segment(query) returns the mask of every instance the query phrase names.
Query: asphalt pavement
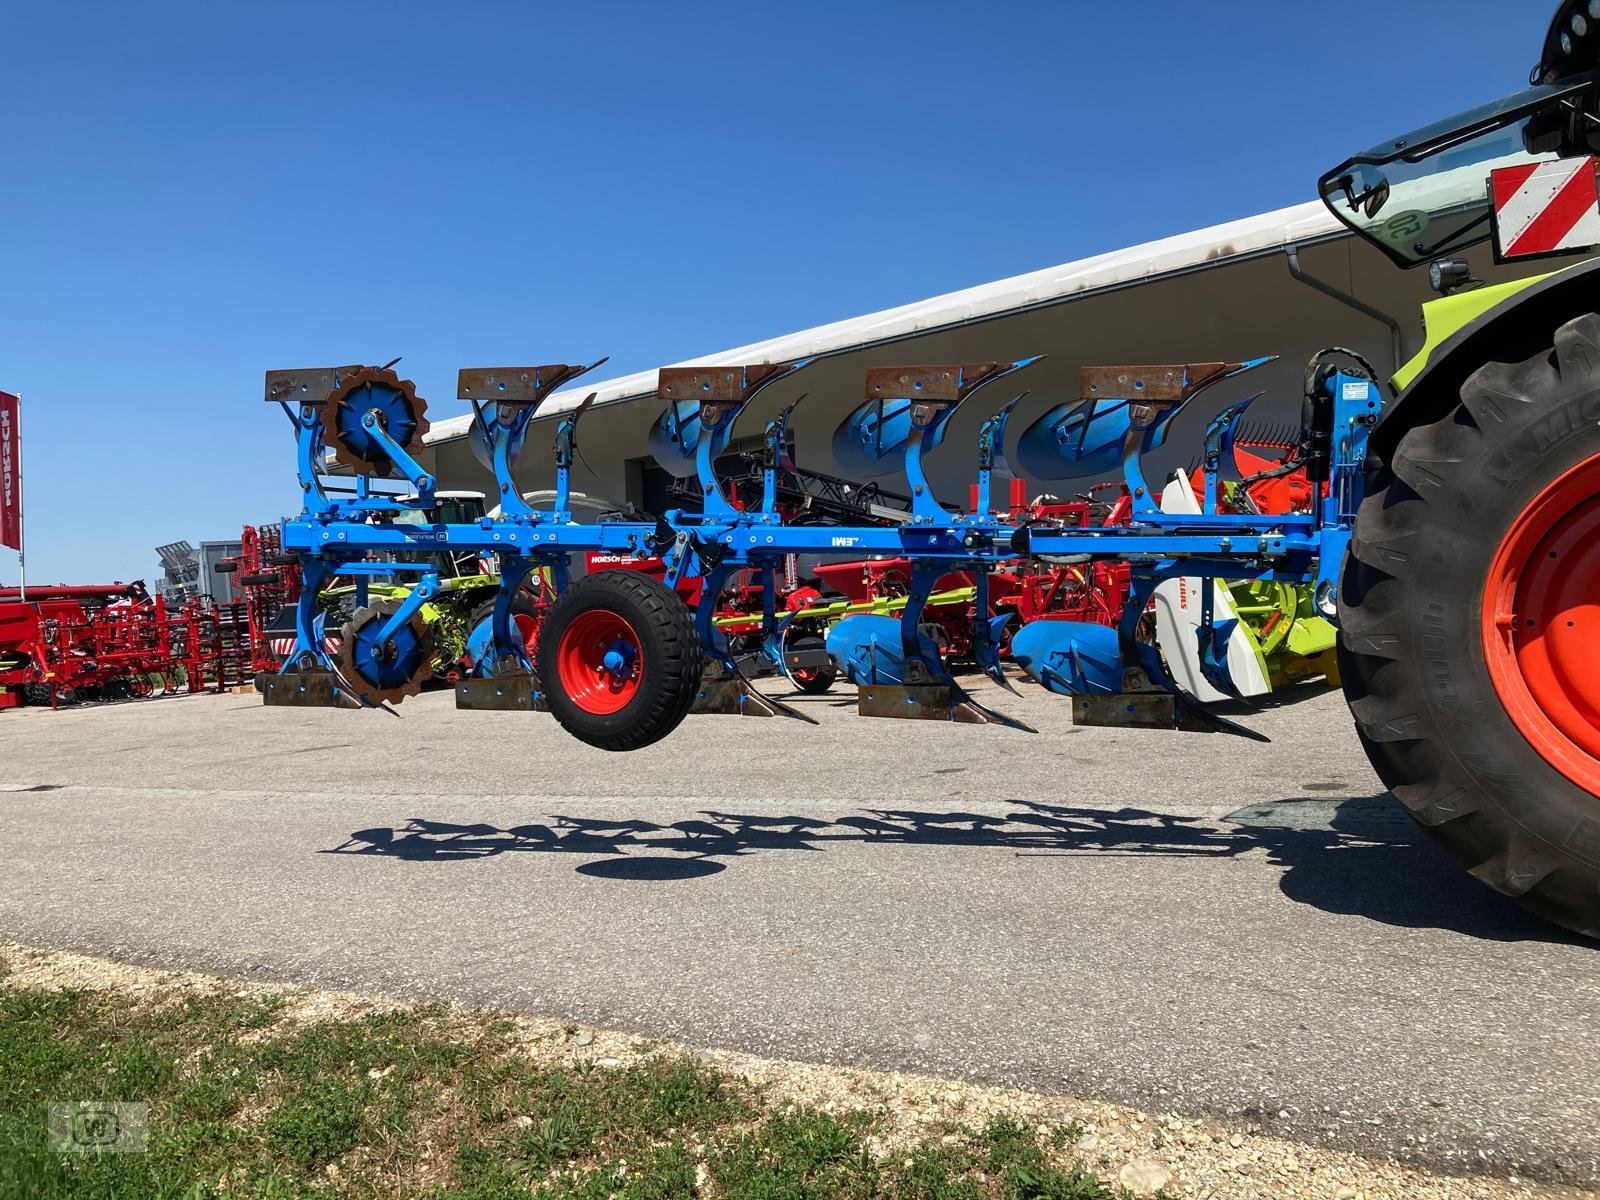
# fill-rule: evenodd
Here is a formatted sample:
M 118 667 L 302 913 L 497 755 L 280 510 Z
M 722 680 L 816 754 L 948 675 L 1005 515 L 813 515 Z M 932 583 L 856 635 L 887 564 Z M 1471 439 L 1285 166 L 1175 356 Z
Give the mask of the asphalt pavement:
M 1448 863 L 1382 791 L 1360 751 L 1340 697 L 1317 688 L 1243 719 L 1273 739 L 1073 728 L 1068 702 L 1038 692 L 994 701 L 1041 731 L 856 718 L 849 695 L 798 699 L 822 727 L 781 719 L 693 717 L 668 741 L 627 756 L 583 747 L 543 715 L 456 713 L 449 692 L 425 694 L 390 714 L 263 708 L 256 696 L 196 697 L 0 715 L 0 937 L 165 966 L 508 1008 L 768 1055 L 908 1069 L 1244 1120 L 1293 1137 L 1445 1167 L 1600 1183 L 1600 959 L 1597 948 L 1540 923 Z

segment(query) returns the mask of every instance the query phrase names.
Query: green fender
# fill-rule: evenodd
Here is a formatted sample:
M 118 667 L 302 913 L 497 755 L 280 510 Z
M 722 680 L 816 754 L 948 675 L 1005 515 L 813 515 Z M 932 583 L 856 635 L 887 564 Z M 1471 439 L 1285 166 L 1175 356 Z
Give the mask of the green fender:
M 1518 362 L 1550 348 L 1555 331 L 1573 317 L 1600 310 L 1600 260 L 1591 259 L 1554 273 L 1486 288 L 1435 301 L 1423 306 L 1428 341 L 1420 354 L 1391 377 L 1397 394 L 1369 439 L 1369 454 L 1386 461 L 1405 432 L 1412 428 L 1444 418 L 1459 402 L 1461 386 L 1482 364 L 1493 361 Z

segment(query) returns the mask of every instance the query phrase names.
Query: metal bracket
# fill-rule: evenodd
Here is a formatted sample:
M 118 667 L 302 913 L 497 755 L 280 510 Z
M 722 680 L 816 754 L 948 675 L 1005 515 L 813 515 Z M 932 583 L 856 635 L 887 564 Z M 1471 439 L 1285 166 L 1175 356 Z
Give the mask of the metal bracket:
M 700 688 L 690 712 L 697 714 L 728 715 L 763 717 L 786 716 L 797 718 L 811 724 L 819 724 L 814 718 L 788 705 L 760 693 L 741 675 L 728 671 L 721 663 L 709 662 L 704 669 Z
M 266 706 L 332 708 L 361 708 L 360 704 L 339 687 L 336 676 L 330 671 L 311 670 L 285 673 L 263 672 L 256 677 L 256 686 Z
M 458 374 L 458 398 L 480 403 L 538 406 L 553 391 L 602 365 L 607 359 L 603 358 L 591 364 L 548 364 L 539 366 L 462 368 Z
M 455 701 L 457 710 L 543 712 L 549 710 L 543 695 L 538 689 L 531 674 L 523 672 L 502 677 L 469 678 L 461 680 L 456 686 Z
M 1145 692 L 1130 692 L 1118 695 L 1079 695 L 1072 697 L 1072 721 L 1075 726 L 1172 730 L 1207 733 L 1216 732 L 1215 727 L 1205 724 L 1184 706 L 1180 705 L 1176 694 L 1157 690 Z
M 988 708 L 972 699 L 957 683 L 939 679 L 912 658 L 905 663 L 906 681 L 902 684 L 863 684 L 858 689 L 858 714 L 862 716 L 945 721 L 970 724 L 999 724 L 1030 733 L 1038 732 L 1033 727 Z

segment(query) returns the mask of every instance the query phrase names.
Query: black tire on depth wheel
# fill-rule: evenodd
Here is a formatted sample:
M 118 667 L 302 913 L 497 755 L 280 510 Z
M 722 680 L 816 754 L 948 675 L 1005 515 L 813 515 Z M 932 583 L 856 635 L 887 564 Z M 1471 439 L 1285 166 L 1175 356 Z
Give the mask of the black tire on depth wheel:
M 801 692 L 808 694 L 823 694 L 829 691 L 837 678 L 837 665 L 830 659 L 826 666 L 809 669 L 794 669 L 789 672 L 790 679 Z M 821 635 L 807 634 L 795 638 L 787 648 L 798 651 L 804 649 L 825 649 L 825 640 Z
M 273 573 L 253 573 L 241 575 L 238 580 L 238 584 L 243 587 L 280 585 L 282 580 L 280 575 Z
M 1444 419 L 1406 432 L 1360 509 L 1340 588 L 1340 657 L 1344 688 L 1364 747 L 1380 777 L 1424 829 L 1477 878 L 1559 925 L 1600 938 L 1600 742 L 1600 728 L 1587 742 L 1565 706 L 1570 695 L 1581 705 L 1600 683 L 1574 656 L 1590 611 L 1580 600 L 1600 557 L 1600 315 L 1574 319 L 1558 331 L 1552 349 L 1519 364 L 1487 363 L 1466 381 L 1459 406 Z M 1558 716 L 1576 740 L 1549 740 L 1539 722 Z M 1549 668 L 1524 655 L 1553 655 Z
M 613 570 L 582 576 L 552 604 L 541 623 L 535 665 L 553 715 L 567 731 L 588 744 L 610 751 L 634 750 L 656 742 L 674 730 L 687 713 L 699 690 L 704 657 L 689 610 L 676 593 L 654 578 L 636 571 Z

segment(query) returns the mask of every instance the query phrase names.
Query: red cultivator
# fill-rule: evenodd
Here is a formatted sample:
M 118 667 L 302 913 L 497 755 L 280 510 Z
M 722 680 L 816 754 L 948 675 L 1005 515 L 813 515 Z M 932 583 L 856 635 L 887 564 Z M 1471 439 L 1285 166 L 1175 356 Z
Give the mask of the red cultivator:
M 273 623 L 284 609 L 298 602 L 302 589 L 302 578 L 297 559 L 282 552 L 279 528 L 275 525 L 258 527 L 246 525 L 241 532 L 241 554 L 217 564 L 217 571 L 234 574 L 237 593 L 243 597 L 237 622 L 243 629 L 241 656 L 250 674 L 277 670 L 292 641 L 292 634 L 281 649 L 273 645 Z
M 21 600 L 17 589 L 0 588 L 0 710 L 26 703 L 55 707 L 84 700 L 133 698 L 182 690 L 194 692 L 236 681 L 224 649 L 223 624 L 209 598 L 199 598 L 173 610 L 161 597 L 150 598 L 142 582 L 130 584 L 55 586 L 29 589 L 27 601 Z

